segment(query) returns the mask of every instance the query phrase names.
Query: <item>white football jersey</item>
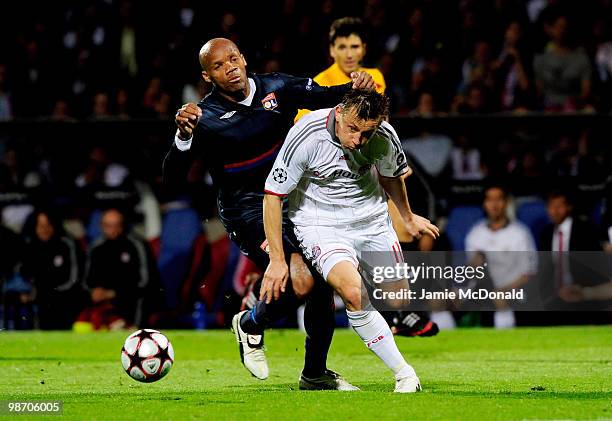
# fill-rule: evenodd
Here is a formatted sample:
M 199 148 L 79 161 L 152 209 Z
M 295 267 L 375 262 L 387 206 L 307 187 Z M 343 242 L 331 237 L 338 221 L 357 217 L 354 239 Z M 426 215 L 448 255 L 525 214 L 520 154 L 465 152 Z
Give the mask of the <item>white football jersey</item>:
M 306 115 L 290 130 L 266 181 L 265 188 L 266 193 L 289 197 L 289 218 L 297 225 L 311 225 L 334 226 L 351 224 L 374 219 L 387 214 L 387 197 L 378 180 L 378 174 L 388 177 L 398 177 L 408 171 L 408 165 L 396 132 L 389 123 L 383 122 L 371 138 L 361 149 L 352 151 L 343 148 L 335 135 L 335 116 L 334 109 L 321 109 Z

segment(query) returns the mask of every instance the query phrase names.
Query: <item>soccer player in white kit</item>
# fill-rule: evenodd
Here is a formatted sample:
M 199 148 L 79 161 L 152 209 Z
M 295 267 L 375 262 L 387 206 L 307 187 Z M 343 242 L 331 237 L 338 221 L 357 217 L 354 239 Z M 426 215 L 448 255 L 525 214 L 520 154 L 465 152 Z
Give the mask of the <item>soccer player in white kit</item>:
M 368 282 L 373 278 L 372 266 L 392 266 L 403 261 L 398 240 L 390 221 L 387 205 L 387 193 L 397 206 L 409 233 L 418 239 L 422 235 L 439 236 L 439 230 L 427 220 L 411 212 L 402 175 L 409 169 L 397 135 L 391 125 L 384 121 L 388 114 L 388 99 L 374 91 L 354 90 L 346 95 L 341 103 L 334 108 L 315 111 L 302 118 L 289 132 L 266 181 L 264 203 L 264 226 L 269 245 L 270 263 L 265 273 L 261 289 L 261 299 L 276 299 L 283 290 L 288 277 L 281 239 L 282 198 L 288 196 L 289 214 L 305 256 L 344 300 L 350 324 L 366 345 L 393 371 L 396 380 L 395 391 L 403 394 L 421 390 L 420 382 L 414 370 L 399 352 L 388 324 L 362 294 L 361 276 Z

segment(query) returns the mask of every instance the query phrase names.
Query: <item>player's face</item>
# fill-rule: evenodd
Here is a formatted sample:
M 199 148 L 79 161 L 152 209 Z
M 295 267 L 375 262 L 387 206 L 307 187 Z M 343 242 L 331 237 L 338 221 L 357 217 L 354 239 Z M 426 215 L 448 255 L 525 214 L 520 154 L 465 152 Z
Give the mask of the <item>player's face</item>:
M 571 205 L 567 201 L 564 197 L 553 197 L 548 200 L 547 205 L 547 210 L 550 217 L 553 222 L 557 225 L 561 224 L 571 213 L 572 209 Z
M 365 56 L 366 46 L 358 35 L 352 34 L 347 37 L 339 37 L 335 39 L 334 44 L 330 46 L 330 55 L 339 66 L 344 73 L 348 75 L 352 72 L 359 70 L 363 57 Z
M 350 110 L 344 110 L 340 107 L 336 107 L 336 135 L 340 141 L 341 145 L 348 150 L 357 150 L 364 146 L 372 136 L 381 123 L 381 120 L 364 120 L 359 118 L 355 113 Z
M 202 73 L 204 80 L 211 82 L 219 89 L 223 92 L 232 96 L 242 91 L 245 95 L 248 91 L 248 81 L 246 69 L 246 61 L 243 56 L 237 48 L 230 44 L 225 44 L 212 49 L 208 55 L 205 69 Z
M 484 207 L 485 212 L 487 216 L 490 220 L 498 220 L 506 215 L 507 200 L 504 193 L 501 189 L 497 188 L 489 188 L 485 194 Z

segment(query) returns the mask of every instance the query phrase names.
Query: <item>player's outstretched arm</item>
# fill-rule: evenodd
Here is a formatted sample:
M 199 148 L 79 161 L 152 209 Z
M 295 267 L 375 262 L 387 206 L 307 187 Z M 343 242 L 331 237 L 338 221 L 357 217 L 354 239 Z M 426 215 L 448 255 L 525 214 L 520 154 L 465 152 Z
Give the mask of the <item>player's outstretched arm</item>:
M 292 100 L 293 104 L 299 108 L 315 110 L 316 109 L 332 107 L 340 103 L 345 94 L 352 89 L 375 89 L 375 83 L 371 75 L 365 72 L 352 72 L 351 77 L 352 81 L 343 85 L 327 86 L 321 86 L 315 82 L 310 78 L 301 78 L 283 74 L 279 75 L 283 78 L 285 85 L 285 95 Z
M 379 180 L 382 186 L 391 199 L 395 204 L 398 209 L 404 223 L 409 234 L 418 239 L 423 235 L 429 235 L 436 239 L 439 235 L 439 229 L 427 219 L 413 213 L 411 210 L 404 181 L 402 177 L 387 177 L 380 175 Z
M 282 202 L 281 197 L 267 193 L 264 197 L 263 207 L 264 217 L 264 228 L 269 248 L 269 252 L 270 262 L 265 272 L 260 291 L 260 300 L 266 299 L 266 303 L 270 303 L 274 299 L 278 299 L 281 292 L 285 292 L 285 288 L 288 280 L 288 266 L 285 260 L 285 257 L 282 240 Z

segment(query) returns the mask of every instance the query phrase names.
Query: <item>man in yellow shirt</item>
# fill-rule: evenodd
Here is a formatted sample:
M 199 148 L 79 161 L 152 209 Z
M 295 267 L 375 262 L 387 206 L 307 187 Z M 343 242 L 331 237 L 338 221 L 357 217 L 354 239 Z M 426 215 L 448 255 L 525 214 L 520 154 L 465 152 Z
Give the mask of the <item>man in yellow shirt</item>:
M 360 71 L 369 73 L 373 78 L 377 92 L 384 94 L 386 86 L 383 74 L 377 68 L 365 68 L 361 66 L 366 53 L 365 26 L 360 18 L 353 17 L 344 17 L 334 21 L 331 26 L 329 35 L 330 49 L 330 55 L 334 60 L 333 64 L 312 79 L 322 86 L 332 86 L 344 84 L 351 81 L 350 72 Z M 429 320 L 429 316 L 424 312 L 407 312 L 384 312 L 383 315 L 390 325 L 393 332 L 403 336 L 434 336 L 438 331 L 438 326 Z M 394 203 L 389 199 L 388 206 L 390 215 L 398 238 L 401 243 L 407 243 L 414 240 L 405 228 L 398 210 Z M 295 118 L 296 123 L 304 115 L 311 111 L 300 109 Z M 405 178 L 411 174 L 412 169 L 405 174 Z
M 334 59 L 334 63 L 328 68 L 316 76 L 314 80 L 322 86 L 332 86 L 350 82 L 350 73 L 356 71 L 364 71 L 372 75 L 375 83 L 377 92 L 384 93 L 386 87 L 384 78 L 381 72 L 375 68 L 365 68 L 361 67 L 363 59 L 366 53 L 365 32 L 365 28 L 360 18 L 346 17 L 334 21 L 331 26 L 329 35 L 330 45 L 330 56 Z
M 353 17 L 345 17 L 336 20 L 332 23 L 329 34 L 330 50 L 330 55 L 334 60 L 333 64 L 312 79 L 322 86 L 332 86 L 344 84 L 351 81 L 350 76 L 351 72 L 360 71 L 366 72 L 372 76 L 375 83 L 376 91 L 382 94 L 385 92 L 386 86 L 383 74 L 377 68 L 365 68 L 360 66 L 366 53 L 365 32 L 365 27 L 361 19 Z M 300 110 L 295 119 L 296 122 L 310 110 Z

